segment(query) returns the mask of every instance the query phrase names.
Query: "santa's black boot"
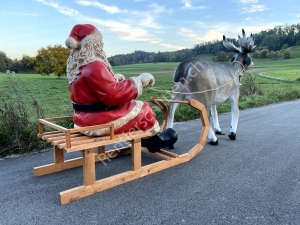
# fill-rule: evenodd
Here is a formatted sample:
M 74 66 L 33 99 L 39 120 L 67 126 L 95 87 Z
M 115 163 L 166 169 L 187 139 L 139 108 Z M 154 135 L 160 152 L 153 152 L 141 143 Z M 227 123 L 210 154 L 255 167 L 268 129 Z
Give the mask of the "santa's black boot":
M 153 136 L 147 139 L 142 139 L 142 146 L 147 148 L 150 152 L 156 152 L 160 151 L 161 148 L 175 148 L 173 147 L 178 138 L 177 132 L 173 129 L 172 128 L 168 128 L 162 132 L 160 132 Z

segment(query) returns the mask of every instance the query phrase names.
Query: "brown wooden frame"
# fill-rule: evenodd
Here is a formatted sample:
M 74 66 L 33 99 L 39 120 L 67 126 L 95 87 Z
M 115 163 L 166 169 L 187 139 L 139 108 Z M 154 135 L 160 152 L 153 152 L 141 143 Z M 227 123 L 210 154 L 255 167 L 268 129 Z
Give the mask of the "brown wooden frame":
M 78 128 L 68 129 L 53 123 L 56 121 L 73 119 L 70 117 L 66 117 L 39 119 L 39 137 L 48 142 L 52 143 L 54 150 L 54 163 L 37 167 L 34 168 L 34 176 L 36 177 L 80 166 L 83 166 L 83 185 L 65 191 L 59 192 L 60 200 L 60 204 L 65 204 L 107 189 L 162 170 L 187 162 L 196 156 L 204 147 L 208 133 L 209 127 L 209 122 L 206 110 L 203 104 L 193 99 L 186 101 L 167 100 L 159 99 L 155 97 L 151 97 L 150 101 L 157 105 L 161 108 L 164 120 L 163 131 L 166 127 L 166 123 L 168 116 L 167 106 L 163 102 L 177 102 L 183 104 L 187 104 L 199 111 L 202 124 L 202 130 L 198 141 L 195 146 L 186 153 L 181 155 L 161 149 L 161 152 L 151 153 L 146 149 L 141 147 L 141 138 L 149 137 L 153 134 L 149 132 L 137 131 L 130 132 L 123 134 L 114 134 L 114 124 L 108 124 Z M 124 155 L 132 154 L 132 170 L 95 181 L 96 180 L 95 162 Z M 102 137 L 90 137 L 82 134 L 81 132 L 101 128 L 110 128 L 110 135 Z M 142 166 L 141 157 L 142 152 L 153 155 L 162 160 L 148 165 Z M 124 141 L 130 141 L 131 145 L 118 149 L 114 149 L 106 152 L 104 146 Z M 82 152 L 82 157 L 69 160 L 64 160 L 64 153 L 74 152 L 77 151 Z M 44 126 L 52 127 L 56 131 L 48 132 L 44 132 Z M 97 151 L 95 154 L 95 147 Z

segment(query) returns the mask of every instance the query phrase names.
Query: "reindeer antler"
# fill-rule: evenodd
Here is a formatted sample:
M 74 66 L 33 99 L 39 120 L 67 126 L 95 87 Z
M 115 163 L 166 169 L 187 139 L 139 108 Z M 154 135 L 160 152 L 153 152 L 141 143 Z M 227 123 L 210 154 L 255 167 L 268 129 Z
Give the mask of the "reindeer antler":
M 224 47 L 225 47 L 229 50 L 237 53 L 241 52 L 241 48 L 236 47 L 233 42 L 228 40 L 225 36 L 224 34 L 223 37 L 223 43 Z
M 246 53 L 250 53 L 256 46 L 255 44 L 254 46 L 254 39 L 252 33 L 251 33 L 249 37 L 246 38 L 246 35 L 244 29 L 242 29 L 243 37 L 237 36 L 239 37 L 238 41 L 240 46 L 241 46 L 242 52 Z
M 238 53 L 238 52 L 245 53 L 249 53 L 257 46 L 255 45 L 254 44 L 254 39 L 252 33 L 251 34 L 249 37 L 246 37 L 246 35 L 244 29 L 242 29 L 242 36 L 241 38 L 238 34 L 238 42 L 240 46 L 241 47 L 236 47 L 232 42 L 227 39 L 226 38 L 224 34 L 223 37 L 223 43 L 224 47 L 225 47 L 229 50 Z

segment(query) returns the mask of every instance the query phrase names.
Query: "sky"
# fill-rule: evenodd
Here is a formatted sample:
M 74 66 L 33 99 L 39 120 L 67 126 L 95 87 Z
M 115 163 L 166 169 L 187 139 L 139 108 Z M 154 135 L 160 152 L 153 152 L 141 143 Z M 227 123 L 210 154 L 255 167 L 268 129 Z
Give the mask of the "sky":
M 230 38 L 237 38 L 244 28 L 247 35 L 251 33 L 257 33 L 263 30 L 271 29 L 278 25 L 290 25 L 300 23 L 300 7 L 299 0 L 176 0 L 56 0 L 0 0 L 0 51 L 4 52 L 9 59 L 21 59 L 23 55 L 36 56 L 39 49 L 49 46 L 60 45 L 65 46 L 65 42 L 75 24 L 92 24 L 103 34 L 104 50 L 108 57 L 118 54 L 125 54 L 140 50 L 150 52 L 157 52 L 174 51 L 186 48 L 193 48 L 195 44 L 216 40 L 222 40 L 223 35 Z

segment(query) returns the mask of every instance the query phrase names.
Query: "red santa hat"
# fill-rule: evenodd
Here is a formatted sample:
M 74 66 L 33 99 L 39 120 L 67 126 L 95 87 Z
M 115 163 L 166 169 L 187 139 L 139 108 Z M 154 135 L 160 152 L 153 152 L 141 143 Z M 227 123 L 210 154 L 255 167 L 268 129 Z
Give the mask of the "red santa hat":
M 79 45 L 80 47 L 80 42 L 86 37 L 97 32 L 98 32 L 97 28 L 90 24 L 78 24 L 74 26 L 68 38 L 67 38 L 65 43 L 68 48 L 74 49 L 78 48 Z

